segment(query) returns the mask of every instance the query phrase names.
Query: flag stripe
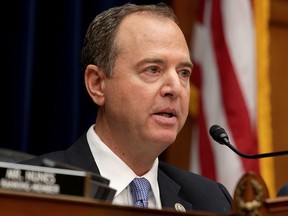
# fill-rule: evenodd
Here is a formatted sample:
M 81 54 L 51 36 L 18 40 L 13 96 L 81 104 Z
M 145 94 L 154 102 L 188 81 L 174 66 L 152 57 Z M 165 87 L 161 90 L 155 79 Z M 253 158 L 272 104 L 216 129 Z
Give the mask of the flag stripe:
M 199 116 L 201 120 L 200 122 L 199 120 L 199 146 L 200 146 L 199 150 L 200 158 L 200 162 L 202 173 L 202 175 L 214 180 L 217 180 L 215 165 L 215 161 L 213 153 L 211 146 L 211 143 L 208 137 L 206 121 L 205 120 L 205 116 L 203 112 L 202 103 L 201 98 L 200 101 L 200 105 Z

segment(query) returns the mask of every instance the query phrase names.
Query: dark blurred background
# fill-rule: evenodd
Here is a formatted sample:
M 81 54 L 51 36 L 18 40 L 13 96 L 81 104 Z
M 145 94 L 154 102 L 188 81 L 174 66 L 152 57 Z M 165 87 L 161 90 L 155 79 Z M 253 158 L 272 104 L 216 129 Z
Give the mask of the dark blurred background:
M 90 22 L 97 14 L 108 8 L 128 2 L 140 4 L 160 3 L 156 0 L 135 0 L 131 1 L 117 0 L 62 0 L 58 1 L 44 0 L 39 1 L 33 0 L 12 0 L 1 3 L 0 10 L 0 26 L 1 30 L 0 39 L 0 76 L 1 120 L 1 137 L 0 148 L 6 148 L 38 155 L 51 151 L 68 148 L 95 120 L 95 111 L 83 85 L 83 75 L 80 69 L 80 55 L 83 37 Z M 169 1 L 161 1 L 169 4 Z

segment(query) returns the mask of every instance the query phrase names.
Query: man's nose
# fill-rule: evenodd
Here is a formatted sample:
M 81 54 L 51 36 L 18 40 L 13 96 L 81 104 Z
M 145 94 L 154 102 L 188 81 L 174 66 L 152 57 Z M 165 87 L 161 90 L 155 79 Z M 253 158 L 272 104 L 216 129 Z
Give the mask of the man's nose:
M 180 78 L 178 74 L 175 70 L 170 70 L 172 71 L 167 71 L 163 76 L 163 83 L 161 89 L 161 96 L 166 97 L 176 98 L 180 95 L 182 91 L 182 87 Z

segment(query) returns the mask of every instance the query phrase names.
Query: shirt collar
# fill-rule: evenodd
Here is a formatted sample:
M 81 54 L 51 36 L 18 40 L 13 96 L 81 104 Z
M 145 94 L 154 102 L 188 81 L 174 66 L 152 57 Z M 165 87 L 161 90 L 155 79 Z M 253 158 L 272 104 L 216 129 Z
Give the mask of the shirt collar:
M 115 197 L 124 190 L 130 183 L 135 177 L 139 177 L 112 151 L 105 145 L 96 133 L 94 129 L 94 124 L 89 129 L 87 133 L 87 137 L 90 148 L 101 175 L 106 178 L 110 180 L 110 187 L 116 189 Z M 141 176 L 146 178 L 150 182 L 152 191 L 156 199 L 160 197 L 158 183 L 157 179 L 158 169 L 158 164 L 159 162 L 157 157 L 152 167 L 146 174 Z

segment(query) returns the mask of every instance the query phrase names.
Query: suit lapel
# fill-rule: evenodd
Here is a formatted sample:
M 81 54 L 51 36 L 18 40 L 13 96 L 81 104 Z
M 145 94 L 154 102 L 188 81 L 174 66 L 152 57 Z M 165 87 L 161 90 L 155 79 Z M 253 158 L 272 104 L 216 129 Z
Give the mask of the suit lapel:
M 161 203 L 163 208 L 177 209 L 176 205 L 180 204 L 186 209 L 193 209 L 192 204 L 184 200 L 179 194 L 181 186 L 174 181 L 168 176 L 160 169 L 158 167 L 158 179 L 160 194 Z M 77 166 L 80 168 L 99 174 L 99 170 L 96 164 L 91 151 L 89 147 L 88 142 L 86 136 L 86 132 L 67 150 L 67 159 L 69 164 Z
M 181 186 L 174 181 L 169 177 L 162 171 L 159 168 L 158 176 L 158 180 L 160 192 L 160 197 L 163 209 L 164 208 L 176 209 L 178 208 L 174 205 L 181 204 L 185 209 L 189 209 L 189 210 L 193 209 L 192 204 L 188 202 L 179 196 L 179 192 L 181 188 Z
M 69 164 L 77 166 L 80 168 L 96 173 L 100 173 L 93 156 L 91 151 L 86 137 L 86 133 L 84 133 L 67 151 L 67 159 Z

